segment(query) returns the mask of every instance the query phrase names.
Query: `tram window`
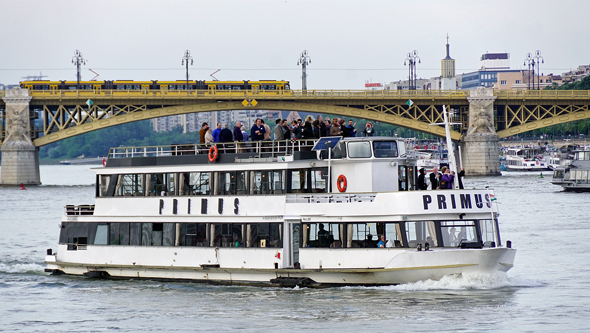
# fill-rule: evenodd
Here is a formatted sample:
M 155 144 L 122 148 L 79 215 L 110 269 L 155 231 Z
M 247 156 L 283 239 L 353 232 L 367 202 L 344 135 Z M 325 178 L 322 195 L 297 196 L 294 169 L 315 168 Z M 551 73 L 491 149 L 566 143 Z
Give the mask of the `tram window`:
M 326 168 L 321 168 L 317 169 L 312 169 L 311 174 L 311 178 L 312 192 L 315 193 L 327 193 L 326 188 L 328 169 Z
M 144 196 L 143 178 L 143 174 L 126 174 L 124 175 L 119 175 L 117 185 L 115 191 L 115 196 Z
M 439 241 L 436 235 L 436 223 L 433 221 L 421 221 L 417 222 L 406 222 L 406 236 L 409 247 L 415 247 L 420 244 L 424 245 L 425 242 L 428 242 L 430 246 L 441 246 Z
M 206 227 L 206 223 L 181 223 L 180 231 L 179 244 L 181 246 L 194 246 L 203 247 L 207 246 Z
M 246 229 L 246 246 L 248 247 L 265 248 L 263 247 L 272 248 L 278 248 L 282 247 L 282 223 L 255 223 L 253 224 L 247 224 Z
M 196 172 L 191 173 L 182 173 L 182 182 L 181 195 L 211 195 L 211 173 L 207 172 L 201 172 L 203 173 Z
M 369 158 L 372 156 L 371 153 L 371 147 L 370 142 L 366 141 L 362 141 L 360 142 L 349 142 L 348 145 L 348 156 L 351 158 Z
M 443 239 L 443 243 L 445 247 L 454 247 L 459 246 L 461 241 L 466 242 L 474 242 L 478 241 L 474 221 L 463 220 L 459 221 L 445 221 L 441 222 L 441 231 Z
M 308 180 L 308 170 L 306 169 L 299 169 L 297 170 L 290 170 L 291 176 L 291 193 L 308 193 L 307 178 Z
M 151 174 L 149 178 L 149 196 L 169 196 L 175 194 L 175 174 L 171 173 L 162 173 L 160 174 Z
M 374 154 L 376 158 L 380 158 L 397 157 L 398 155 L 398 151 L 397 142 L 393 141 L 373 141 L 373 144 Z

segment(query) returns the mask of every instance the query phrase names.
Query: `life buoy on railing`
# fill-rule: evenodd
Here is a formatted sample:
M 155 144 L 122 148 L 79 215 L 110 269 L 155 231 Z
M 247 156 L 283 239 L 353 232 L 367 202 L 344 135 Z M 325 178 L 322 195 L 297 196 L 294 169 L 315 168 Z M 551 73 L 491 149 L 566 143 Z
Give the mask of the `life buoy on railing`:
M 340 193 L 341 192 L 345 192 L 347 188 L 347 180 L 345 176 L 341 174 L 337 179 L 337 187 Z
M 217 146 L 213 145 L 209 150 L 208 156 L 209 162 L 213 162 L 217 159 L 218 155 L 218 150 Z
M 428 145 L 424 145 L 423 149 L 424 147 L 424 149 L 428 149 Z

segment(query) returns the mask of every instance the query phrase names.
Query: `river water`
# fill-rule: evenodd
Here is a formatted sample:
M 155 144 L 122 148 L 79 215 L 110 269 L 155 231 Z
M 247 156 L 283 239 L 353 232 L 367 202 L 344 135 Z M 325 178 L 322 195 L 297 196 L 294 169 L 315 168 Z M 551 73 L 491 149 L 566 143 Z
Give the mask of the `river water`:
M 173 331 L 291 331 L 305 329 L 317 331 L 482 331 L 550 331 L 561 330 L 590 331 L 590 223 L 589 219 L 590 193 L 567 193 L 550 183 L 550 172 L 544 173 L 545 178 L 538 178 L 539 174 L 507 172 L 500 178 L 465 178 L 467 188 L 489 185 L 495 189 L 500 206 L 500 228 L 503 242 L 510 239 L 518 250 L 514 268 L 506 274 L 491 276 L 467 276 L 387 287 L 350 287 L 323 289 L 296 289 L 220 286 L 203 284 L 141 280 L 97 280 L 78 277 L 49 276 L 43 272 L 45 249 L 56 248 L 61 215 L 65 204 L 86 204 L 94 202 L 94 174 L 87 166 L 41 166 L 42 186 L 30 186 L 26 192 L 13 187 L 0 187 L 0 330 L 17 332 L 88 331 L 98 332 Z

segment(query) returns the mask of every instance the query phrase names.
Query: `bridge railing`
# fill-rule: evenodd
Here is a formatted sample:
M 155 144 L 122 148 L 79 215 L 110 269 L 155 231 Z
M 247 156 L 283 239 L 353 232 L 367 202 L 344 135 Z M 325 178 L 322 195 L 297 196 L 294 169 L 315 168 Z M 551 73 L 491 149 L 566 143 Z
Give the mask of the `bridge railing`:
M 590 98 L 590 90 L 495 90 L 494 93 L 495 96 L 503 98 L 539 98 L 546 99 L 573 98 Z
M 256 157 L 262 158 L 267 157 L 288 156 L 297 151 L 310 151 L 315 144 L 315 140 L 304 140 L 284 140 L 237 142 L 202 144 L 178 144 L 155 146 L 133 147 L 121 147 L 111 148 L 109 152 L 108 158 L 127 158 L 150 157 L 193 155 L 206 155 L 213 154 L 212 147 L 217 147 L 217 153 L 254 153 Z
M 303 99 L 307 98 L 314 99 L 332 99 L 336 98 L 340 99 L 389 98 L 401 99 L 420 98 L 463 98 L 470 95 L 468 90 L 454 91 L 426 90 L 261 90 L 257 91 L 247 90 L 104 90 L 98 89 L 96 90 L 31 90 L 29 94 L 35 98 L 141 98 L 149 99 L 162 98 L 183 98 L 212 99 L 225 98 L 238 100 L 247 98 L 268 99 L 285 99 L 298 98 Z

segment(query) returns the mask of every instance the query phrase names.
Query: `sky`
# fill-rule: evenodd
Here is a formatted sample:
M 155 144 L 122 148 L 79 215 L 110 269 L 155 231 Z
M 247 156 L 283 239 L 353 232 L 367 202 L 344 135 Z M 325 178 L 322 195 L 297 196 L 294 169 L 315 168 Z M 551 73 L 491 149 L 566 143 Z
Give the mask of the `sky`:
M 416 49 L 421 61 L 416 68 L 419 79 L 440 76 L 441 59 L 445 57 L 446 36 L 449 35 L 450 54 L 456 61 L 456 74 L 477 70 L 480 56 L 487 52 L 508 52 L 512 69 L 522 69 L 526 54 L 540 50 L 544 60 L 540 72 L 559 74 L 590 63 L 590 30 L 586 22 L 590 4 L 589 0 L 535 1 L 522 0 L 466 1 L 446 0 L 397 1 L 393 0 L 333 1 L 280 0 L 138 1 L 56 1 L 28 1 L 0 0 L 0 84 L 15 84 L 28 75 L 47 75 L 49 80 L 76 80 L 76 69 L 72 62 L 75 50 L 80 50 L 87 62 L 82 68 L 82 80 L 89 80 L 95 76 L 90 69 L 100 74 L 97 80 L 181 80 L 185 78 L 185 67 L 180 64 L 185 50 L 189 50 L 195 62 L 189 69 L 191 80 L 212 80 L 211 73 L 221 70 L 213 76 L 220 80 L 289 80 L 293 89 L 301 89 L 301 67 L 296 64 L 302 51 L 307 50 L 312 62 L 307 67 L 308 89 L 363 89 L 366 81 L 386 83 L 407 79 L 408 69 L 403 63 L 408 53 Z

